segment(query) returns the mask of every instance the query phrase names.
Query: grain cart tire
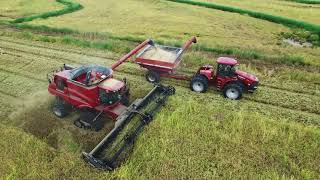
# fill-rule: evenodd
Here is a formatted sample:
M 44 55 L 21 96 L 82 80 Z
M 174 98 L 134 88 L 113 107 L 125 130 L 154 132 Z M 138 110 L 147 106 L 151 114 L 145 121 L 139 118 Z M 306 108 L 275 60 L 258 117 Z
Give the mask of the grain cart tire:
M 198 74 L 198 75 L 193 76 L 192 80 L 191 81 L 190 86 L 191 90 L 199 93 L 203 93 L 207 91 L 208 87 L 208 80 L 207 78 L 203 76 Z
M 56 97 L 53 108 L 53 112 L 57 117 L 62 118 L 66 117 L 69 114 L 70 110 L 70 106 L 60 97 Z
M 225 98 L 228 98 L 233 100 L 237 100 L 241 99 L 243 91 L 240 85 L 239 85 L 235 83 L 231 83 L 231 84 L 226 85 L 223 90 L 223 94 Z
M 146 73 L 146 78 L 148 82 L 152 83 L 156 83 L 159 82 L 160 79 L 160 75 L 157 73 L 153 71 L 148 71 L 147 75 Z

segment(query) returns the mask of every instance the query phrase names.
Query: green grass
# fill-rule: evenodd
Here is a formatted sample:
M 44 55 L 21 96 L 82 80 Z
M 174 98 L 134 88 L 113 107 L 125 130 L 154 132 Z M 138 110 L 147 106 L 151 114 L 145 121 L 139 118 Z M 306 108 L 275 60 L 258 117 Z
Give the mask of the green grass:
M 320 1 L 318 0 L 287 0 L 289 1 L 298 2 L 296 3 L 310 4 L 320 4 Z
M 32 21 L 35 19 L 41 18 L 42 19 L 46 19 L 50 17 L 59 16 L 69 13 L 70 13 L 74 12 L 83 8 L 83 6 L 82 5 L 78 3 L 74 3 L 73 1 L 69 0 L 56 0 L 57 2 L 62 4 L 66 7 L 60 10 L 57 10 L 46 12 L 39 14 L 29 16 L 20 18 L 18 18 L 12 21 L 12 23 L 20 23 Z
M 208 8 L 216 9 L 229 12 L 238 13 L 242 15 L 247 15 L 256 18 L 284 25 L 291 27 L 294 27 L 303 28 L 307 30 L 316 32 L 320 35 L 320 25 L 316 24 L 314 24 L 302 21 L 298 21 L 298 20 L 280 16 L 268 14 L 260 12 L 243 9 L 236 7 L 228 6 L 212 3 L 188 0 L 167 0 L 169 1 L 173 1 L 173 2 L 189 4 Z
M 77 46 L 81 47 L 85 47 L 110 50 L 120 52 L 124 52 L 130 48 L 130 47 L 122 45 L 118 45 L 124 41 L 139 43 L 145 40 L 144 39 L 131 36 L 118 36 L 106 34 L 106 35 L 99 33 L 82 33 L 66 28 L 53 28 L 46 26 L 39 26 L 23 24 L 15 24 L 9 26 L 24 30 L 32 30 L 37 33 L 37 32 L 44 33 L 58 33 L 53 36 L 47 36 L 37 35 L 31 32 L 26 32 L 19 36 L 28 39 L 54 43 L 58 41 L 63 43 Z M 255 50 L 251 50 L 239 49 L 227 47 L 209 47 L 202 45 L 197 45 L 197 44 L 190 48 L 193 49 L 203 51 L 209 53 L 214 53 L 222 55 L 231 55 L 243 59 L 247 59 L 252 60 L 257 59 L 273 63 L 278 63 L 292 65 L 310 65 L 313 63 L 306 62 L 304 58 L 300 56 L 287 55 L 275 56 L 267 55 L 262 52 Z M 155 40 L 157 43 L 167 45 L 177 46 L 181 46 L 184 42 L 180 41 Z M 83 37 L 91 36 L 98 40 L 95 42 L 91 40 L 85 40 L 77 38 L 78 36 Z M 63 37 L 57 37 L 61 34 L 70 34 Z M 99 41 L 99 37 L 106 40 Z
M 312 5 L 298 4 L 294 2 L 282 0 L 269 0 L 265 1 L 257 0 L 240 0 L 242 1 L 234 0 L 228 0 L 230 1 L 222 0 L 196 0 L 196 1 L 212 3 L 226 6 L 230 6 L 239 8 L 247 10 L 259 12 L 268 14 L 273 15 L 285 17 L 302 21 L 304 21 L 315 24 L 320 24 L 320 19 L 316 17 L 320 16 L 320 12 L 318 10 L 319 6 L 317 5 Z
M 318 57 L 319 53 L 318 48 L 298 48 L 289 46 L 282 42 L 281 33 L 290 33 L 291 29 L 278 24 L 260 20 L 249 16 L 240 16 L 234 13 L 194 6 L 187 5 L 165 1 L 147 1 L 130 0 L 118 1 L 112 0 L 107 2 L 96 2 L 84 0 L 77 1 L 84 6 L 84 9 L 75 13 L 65 15 L 44 20 L 35 20 L 27 24 L 40 26 L 44 25 L 55 29 L 66 28 L 83 33 L 91 32 L 98 33 L 111 37 L 130 37 L 131 40 L 151 38 L 161 41 L 169 42 L 174 39 L 181 43 L 192 36 L 197 36 L 199 44 L 206 47 L 229 49 L 238 49 L 242 51 L 249 51 L 253 50 L 269 56 L 285 56 L 285 54 L 289 54 L 293 56 L 303 57 L 306 64 L 319 65 Z M 136 11 L 142 6 L 146 7 L 144 12 Z M 295 13 L 291 9 L 287 9 L 291 13 Z M 311 17 L 317 17 L 316 15 L 310 14 Z M 95 6 L 97 3 L 101 6 Z
M 63 7 L 60 3 L 58 3 L 54 0 L 7 0 L 3 0 L 1 1 L 0 2 L 0 19 L 8 20 L 12 20 L 18 18 L 35 14 L 43 13 L 54 10 L 59 9 Z

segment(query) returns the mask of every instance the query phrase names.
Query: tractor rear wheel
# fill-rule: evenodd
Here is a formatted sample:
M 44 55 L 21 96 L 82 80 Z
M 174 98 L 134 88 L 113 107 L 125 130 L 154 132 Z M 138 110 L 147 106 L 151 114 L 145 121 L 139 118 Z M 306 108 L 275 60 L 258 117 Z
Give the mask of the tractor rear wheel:
M 57 117 L 62 118 L 66 117 L 69 114 L 70 110 L 71 107 L 60 97 L 56 97 L 55 102 L 53 108 L 53 112 Z
M 194 76 L 193 77 L 191 81 L 190 86 L 191 90 L 192 90 L 199 93 L 203 93 L 207 91 L 208 87 L 208 79 L 205 77 L 201 75 L 198 74 Z
M 152 83 L 156 83 L 159 82 L 160 79 L 160 75 L 157 73 L 153 71 L 148 71 L 147 75 L 146 73 L 146 78 L 148 82 Z
M 243 90 L 239 84 L 233 83 L 231 84 L 229 84 L 224 87 L 223 92 L 224 97 L 227 98 L 234 100 L 237 100 L 241 99 L 243 91 Z

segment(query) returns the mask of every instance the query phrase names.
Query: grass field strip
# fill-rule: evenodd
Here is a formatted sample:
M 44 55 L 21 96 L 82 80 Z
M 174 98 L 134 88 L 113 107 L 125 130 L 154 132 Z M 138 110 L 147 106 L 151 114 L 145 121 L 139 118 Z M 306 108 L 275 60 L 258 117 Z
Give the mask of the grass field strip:
M 253 11 L 236 7 L 218 4 L 214 3 L 197 1 L 189 0 L 166 0 L 172 2 L 188 4 L 207 8 L 215 9 L 219 10 L 233 13 L 237 13 L 259 19 L 264 20 L 275 23 L 284 25 L 290 27 L 294 26 L 295 27 L 303 28 L 306 30 L 312 31 L 317 33 L 320 34 L 320 25 L 306 22 L 293 19 L 286 17 L 285 17 L 274 15 L 269 14 L 256 11 Z

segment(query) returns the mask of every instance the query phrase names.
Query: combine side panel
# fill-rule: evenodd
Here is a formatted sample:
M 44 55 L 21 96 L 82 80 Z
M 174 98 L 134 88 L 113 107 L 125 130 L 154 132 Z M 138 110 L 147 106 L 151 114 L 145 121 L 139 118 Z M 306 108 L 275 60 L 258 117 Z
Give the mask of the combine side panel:
M 144 127 L 145 126 L 152 121 L 153 117 L 158 110 L 164 105 L 167 99 L 170 95 L 174 94 L 175 90 L 174 88 L 170 86 L 166 87 L 161 85 L 157 85 L 142 99 L 137 99 L 134 103 L 130 105 L 124 113 L 118 117 L 114 129 L 89 153 L 83 153 L 83 156 L 86 161 L 93 166 L 100 169 L 112 170 L 120 165 L 122 161 L 127 157 L 130 151 L 135 140 L 141 132 Z

